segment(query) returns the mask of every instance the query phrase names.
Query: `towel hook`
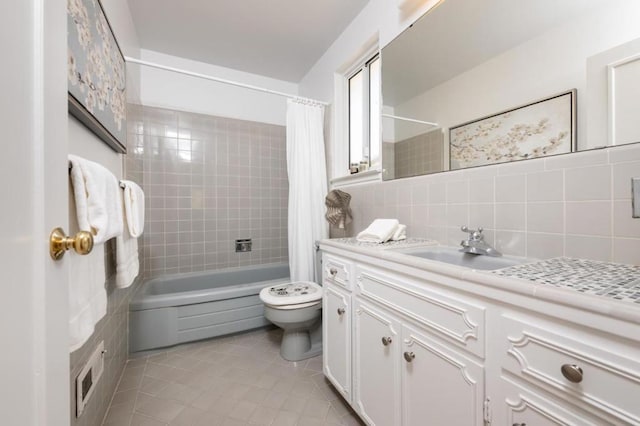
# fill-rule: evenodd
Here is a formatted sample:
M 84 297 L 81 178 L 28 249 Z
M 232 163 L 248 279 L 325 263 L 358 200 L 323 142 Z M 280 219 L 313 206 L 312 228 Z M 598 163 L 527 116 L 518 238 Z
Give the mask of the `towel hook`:
M 67 236 L 62 228 L 58 227 L 53 230 L 50 236 L 50 254 L 53 260 L 60 260 L 64 255 L 66 251 L 72 248 L 80 255 L 88 255 L 92 250 L 94 243 L 93 237 L 91 233 L 86 231 L 79 231 L 75 236 L 71 237 Z

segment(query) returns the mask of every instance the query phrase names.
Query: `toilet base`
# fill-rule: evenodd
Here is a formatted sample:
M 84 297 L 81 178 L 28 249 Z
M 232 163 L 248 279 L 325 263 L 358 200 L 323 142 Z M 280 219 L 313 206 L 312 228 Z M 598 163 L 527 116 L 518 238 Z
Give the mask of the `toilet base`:
M 283 335 L 280 352 L 283 359 L 290 361 L 299 361 L 319 355 L 322 351 L 322 303 L 320 301 L 310 306 L 294 309 L 278 309 L 265 305 L 265 317 L 274 324 L 283 329 Z
M 285 360 L 292 361 L 299 361 L 319 355 L 322 353 L 322 343 L 321 339 L 314 338 L 316 333 L 314 330 L 310 331 L 306 331 L 284 330 L 280 350 L 280 354 Z

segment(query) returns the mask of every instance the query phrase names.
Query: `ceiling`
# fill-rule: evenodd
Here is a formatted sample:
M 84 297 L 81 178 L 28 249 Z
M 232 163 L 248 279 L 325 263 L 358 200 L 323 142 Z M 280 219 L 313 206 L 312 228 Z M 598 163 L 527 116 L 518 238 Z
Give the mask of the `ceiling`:
M 446 0 L 419 20 L 382 50 L 384 105 L 394 107 L 520 44 L 537 36 L 559 24 L 596 6 L 606 4 L 608 0 L 537 0 L 533 1 L 495 0 Z
M 292 82 L 299 82 L 309 70 L 366 4 L 369 0 L 243 0 L 239 1 L 207 0 L 128 0 L 140 42 L 142 48 L 212 64 Z

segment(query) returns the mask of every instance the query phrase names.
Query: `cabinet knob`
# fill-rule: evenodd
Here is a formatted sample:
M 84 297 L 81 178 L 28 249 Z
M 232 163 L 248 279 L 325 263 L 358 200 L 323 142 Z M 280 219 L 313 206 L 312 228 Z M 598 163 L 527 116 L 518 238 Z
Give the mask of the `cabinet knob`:
M 387 346 L 391 344 L 392 342 L 392 338 L 390 337 L 382 337 L 382 344 L 385 346 Z
M 338 308 L 337 311 L 338 315 L 342 316 L 340 315 L 342 315 L 346 312 L 344 308 Z
M 583 370 L 578 366 L 574 364 L 565 364 L 561 366 L 561 371 L 564 377 L 569 381 L 573 383 L 580 383 L 583 379 Z
M 412 352 L 404 352 L 403 356 L 406 361 L 406 362 L 410 363 L 414 360 L 415 356 L 416 355 Z
M 335 277 L 337 275 L 338 271 L 336 268 L 330 268 L 329 272 L 332 277 Z

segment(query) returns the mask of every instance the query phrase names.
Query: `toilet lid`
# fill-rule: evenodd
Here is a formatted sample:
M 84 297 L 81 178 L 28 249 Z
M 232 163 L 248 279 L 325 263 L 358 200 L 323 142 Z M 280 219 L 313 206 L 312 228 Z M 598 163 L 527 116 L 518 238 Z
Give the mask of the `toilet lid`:
M 295 305 L 317 301 L 322 298 L 322 287 L 315 283 L 307 281 L 301 281 L 262 288 L 260 295 L 260 299 L 266 304 L 273 306 Z

